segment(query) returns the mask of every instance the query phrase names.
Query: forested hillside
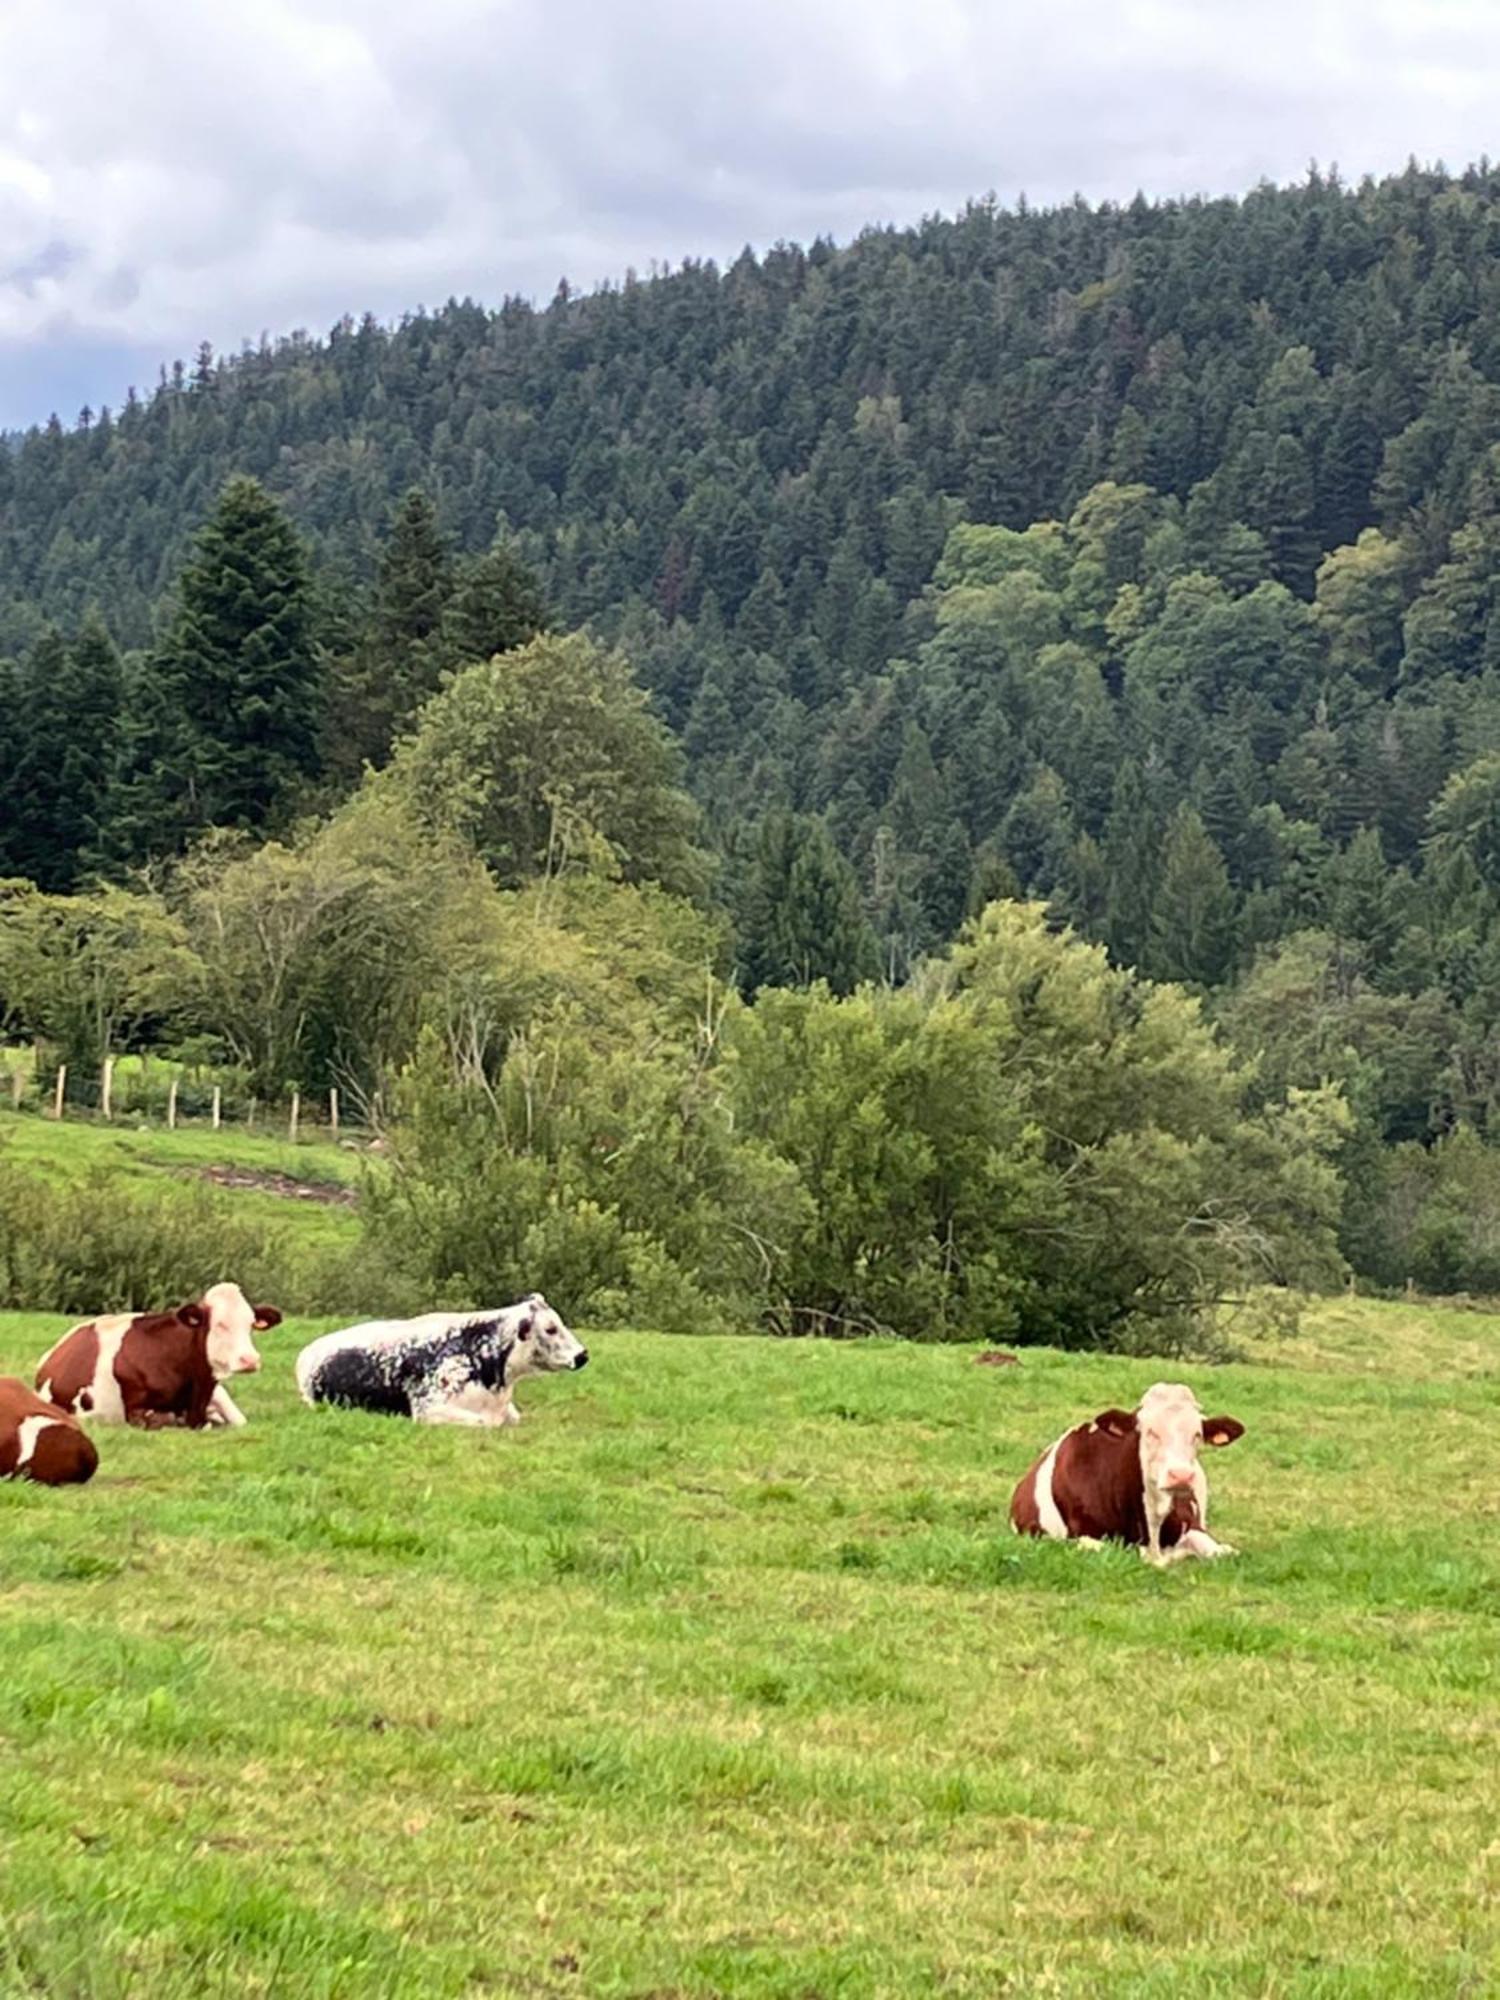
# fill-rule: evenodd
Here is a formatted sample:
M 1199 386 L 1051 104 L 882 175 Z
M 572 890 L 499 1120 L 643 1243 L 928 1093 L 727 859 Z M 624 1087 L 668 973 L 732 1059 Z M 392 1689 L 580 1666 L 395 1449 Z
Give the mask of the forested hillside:
M 0 459 L 0 666 L 14 776 L 0 833 L 0 871 L 65 893 L 183 853 L 162 911 L 203 964 L 208 907 L 261 893 L 227 846 L 333 813 L 324 831 L 272 850 L 312 873 L 373 865 L 381 813 L 477 862 L 508 896 L 578 870 L 694 907 L 742 991 L 879 978 L 897 988 L 993 897 L 1028 896 L 1149 978 L 1193 987 L 1255 1069 L 1248 1110 L 1335 1082 L 1354 1114 L 1342 1145 L 1344 1254 L 1384 1282 L 1500 1284 L 1500 1185 L 1487 1144 L 1500 1098 L 1500 183 L 1486 164 L 1457 177 L 1417 170 L 1352 189 L 1324 177 L 1234 200 L 1010 211 L 980 203 L 958 218 L 684 269 L 535 309 L 454 304 L 387 330 L 368 320 L 174 372 L 150 396 L 29 434 Z M 365 1043 L 309 998 L 293 1046 L 250 1047 L 263 1026 L 229 1036 L 236 1059 L 283 1079 L 353 1068 L 369 1083 L 416 1043 L 423 1007 L 401 990 Z M 524 671 L 473 667 L 533 640 Z M 155 1002 L 140 1001 L 127 1032 L 151 1032 Z M 588 626 L 599 643 L 532 639 Z M 676 787 L 679 753 L 701 823 Z

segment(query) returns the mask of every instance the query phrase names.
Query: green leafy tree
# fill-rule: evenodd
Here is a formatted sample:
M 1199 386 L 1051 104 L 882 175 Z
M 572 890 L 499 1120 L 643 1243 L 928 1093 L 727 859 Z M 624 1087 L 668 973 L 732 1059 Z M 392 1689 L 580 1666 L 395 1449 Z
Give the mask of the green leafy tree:
M 623 657 L 582 636 L 540 636 L 514 652 L 461 669 L 426 707 L 415 732 L 400 744 L 382 784 L 418 821 L 472 844 L 503 887 L 583 869 L 634 882 L 654 881 L 676 894 L 702 895 L 710 878 L 707 858 L 699 844 L 697 811 L 679 783 L 680 759 L 674 741 L 652 714 Z

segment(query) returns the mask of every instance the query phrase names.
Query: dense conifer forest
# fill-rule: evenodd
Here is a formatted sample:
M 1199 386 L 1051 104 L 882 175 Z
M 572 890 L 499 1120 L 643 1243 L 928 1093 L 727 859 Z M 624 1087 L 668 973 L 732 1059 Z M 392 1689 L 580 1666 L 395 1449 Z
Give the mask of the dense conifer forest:
M 0 678 L 9 765 L 0 846 L 9 929 L 0 993 L 13 1030 L 94 1054 L 105 1039 L 210 1037 L 265 1088 L 343 1077 L 373 1096 L 427 1079 L 413 1145 L 443 1090 L 510 1071 L 536 1025 L 625 1003 L 679 1036 L 687 1071 L 660 1082 L 665 1117 L 716 1032 L 666 968 L 708 963 L 746 999 L 738 1073 L 785 1060 L 764 1037 L 813 1033 L 780 989 L 813 988 L 833 1008 L 864 992 L 891 1050 L 926 1032 L 890 1009 L 946 1005 L 986 932 L 962 927 L 997 899 L 1027 900 L 1125 970 L 1196 994 L 1240 1080 L 1176 1136 L 1205 1147 L 1232 1097 L 1241 1120 L 1322 1118 L 1309 1150 L 1336 1163 L 1338 1253 L 1375 1282 L 1500 1289 L 1500 700 L 1500 172 L 1485 165 L 1346 185 L 1327 175 L 1235 199 L 1000 209 L 669 271 L 548 304 L 454 302 L 387 329 L 368 319 L 173 370 L 147 395 L 12 439 L 0 456 Z M 173 1000 L 141 973 L 112 1014 L 46 1001 L 45 945 L 73 924 L 141 967 L 184 953 Z M 585 1174 L 572 1217 L 614 1215 L 598 1251 L 600 1297 L 701 1269 Z M 257 1013 L 220 971 L 250 913 L 281 896 L 321 942 Z M 520 974 L 481 995 L 484 923 L 504 926 L 530 898 L 554 953 L 545 1007 Z M 420 912 L 401 902 L 401 858 L 450 866 Z M 831 1321 L 851 1306 L 848 1284 L 824 1275 L 798 1293 Z M 950 1309 L 894 1303 L 862 1278 L 871 1324 Z M 583 935 L 619 961 L 585 979 L 562 940 Z M 764 1199 L 798 1145 L 763 1132 Z M 374 960 L 404 973 L 375 979 L 355 1020 L 349 969 Z M 750 1269 L 778 1230 L 741 1221 Z M 946 1197 L 922 1226 L 934 1245 L 955 1227 Z M 1235 1209 L 1242 1247 L 1260 1227 L 1248 1198 Z M 871 1270 L 868 1243 L 829 1265 Z M 954 1275 L 934 1250 L 932 1299 Z M 429 1267 L 474 1268 L 450 1245 Z

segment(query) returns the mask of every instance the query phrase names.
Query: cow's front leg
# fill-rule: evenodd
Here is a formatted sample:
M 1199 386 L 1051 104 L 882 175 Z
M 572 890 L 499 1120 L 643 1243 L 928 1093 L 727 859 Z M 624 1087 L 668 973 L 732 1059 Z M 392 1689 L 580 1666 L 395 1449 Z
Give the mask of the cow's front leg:
M 411 1412 L 412 1420 L 417 1423 L 432 1425 L 455 1425 L 469 1427 L 487 1427 L 492 1420 L 484 1414 L 465 1408 L 447 1397 L 434 1397 L 413 1402 Z
M 218 1384 L 210 1399 L 205 1416 L 205 1425 L 209 1427 L 244 1427 L 247 1420 L 223 1385 Z
M 510 1426 L 519 1424 L 522 1420 L 522 1413 L 508 1395 L 496 1420 L 498 1424 Z
M 1187 1530 L 1180 1545 L 1193 1555 L 1208 1560 L 1233 1556 L 1239 1553 L 1234 1546 L 1217 1540 L 1201 1527 Z
M 1149 1546 L 1141 1548 L 1142 1559 L 1155 1567 L 1164 1567 L 1185 1561 L 1197 1559 L 1207 1560 L 1236 1555 L 1237 1551 L 1232 1545 L 1218 1542 L 1203 1529 L 1187 1529 L 1178 1541 L 1168 1549 L 1152 1551 Z

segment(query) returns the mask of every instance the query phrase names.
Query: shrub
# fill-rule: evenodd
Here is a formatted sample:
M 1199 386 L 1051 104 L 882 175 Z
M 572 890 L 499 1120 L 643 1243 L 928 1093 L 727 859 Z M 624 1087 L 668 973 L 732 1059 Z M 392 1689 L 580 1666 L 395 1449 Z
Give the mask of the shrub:
M 29 1173 L 0 1157 L 0 1308 L 83 1314 L 176 1302 L 198 1296 L 209 1284 L 230 1277 L 249 1294 L 296 1312 L 400 1311 L 411 1293 L 366 1246 L 302 1244 L 292 1228 L 208 1187 L 168 1183 L 140 1191 L 101 1169 L 75 1182 Z

